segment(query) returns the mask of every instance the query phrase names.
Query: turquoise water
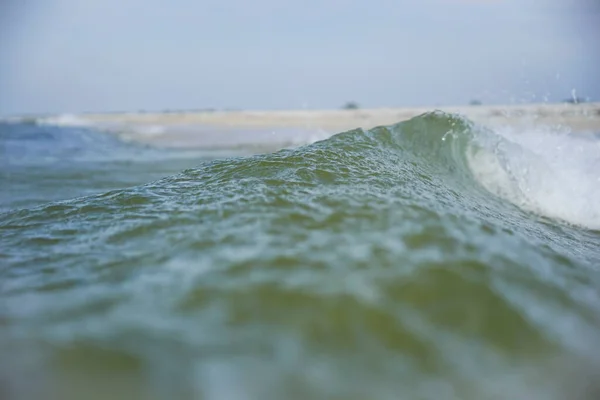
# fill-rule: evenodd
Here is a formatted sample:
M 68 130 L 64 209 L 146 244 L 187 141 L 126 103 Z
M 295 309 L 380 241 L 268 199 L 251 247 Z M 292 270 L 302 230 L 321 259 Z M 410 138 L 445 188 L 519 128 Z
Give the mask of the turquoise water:
M 600 235 L 596 141 L 544 132 L 493 132 L 454 115 L 431 113 L 391 126 L 345 132 L 308 145 L 267 154 L 235 156 L 161 150 L 124 143 L 91 130 L 3 124 L 0 232 L 0 386 L 9 398 L 116 399 L 594 399 L 600 395 L 598 383 L 600 331 Z

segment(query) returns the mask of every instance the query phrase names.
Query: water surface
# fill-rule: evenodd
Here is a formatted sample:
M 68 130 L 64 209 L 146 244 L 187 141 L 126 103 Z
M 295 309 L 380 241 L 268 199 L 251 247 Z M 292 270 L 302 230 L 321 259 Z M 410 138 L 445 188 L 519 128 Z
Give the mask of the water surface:
M 596 384 L 600 335 L 600 222 L 598 141 L 548 130 L 533 131 L 489 130 L 452 114 L 430 113 L 388 127 L 349 131 L 305 146 L 243 157 L 155 149 L 122 142 L 89 129 L 7 124 L 1 127 L 2 159 L 0 233 L 0 352 L 0 383 L 10 398 L 44 398 L 245 399 L 594 399 L 600 392 Z

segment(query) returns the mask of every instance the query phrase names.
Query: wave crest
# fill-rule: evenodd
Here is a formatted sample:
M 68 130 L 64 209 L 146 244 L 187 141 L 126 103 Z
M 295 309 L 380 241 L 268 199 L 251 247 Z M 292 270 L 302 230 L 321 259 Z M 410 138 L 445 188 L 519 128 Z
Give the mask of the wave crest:
M 401 151 L 407 156 L 436 174 L 442 173 L 448 178 L 461 185 L 460 190 L 473 190 L 468 184 L 475 183 L 493 194 L 527 211 L 589 229 L 600 230 L 600 177 L 600 142 L 587 135 L 577 135 L 554 128 L 541 128 L 523 131 L 507 127 L 493 130 L 476 124 L 460 116 L 435 111 L 388 127 L 379 127 L 361 134 L 375 140 L 378 145 Z M 360 131 L 353 131 L 342 135 L 360 135 Z M 355 138 L 347 142 L 356 142 Z

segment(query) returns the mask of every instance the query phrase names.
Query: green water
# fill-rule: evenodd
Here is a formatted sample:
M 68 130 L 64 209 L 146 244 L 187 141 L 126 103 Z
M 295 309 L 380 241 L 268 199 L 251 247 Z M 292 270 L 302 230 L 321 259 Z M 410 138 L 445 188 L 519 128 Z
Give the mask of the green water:
M 33 170 L 14 161 L 5 168 L 6 193 L 0 220 L 0 385 L 8 398 L 116 399 L 595 399 L 600 393 L 597 381 L 600 362 L 600 232 L 594 227 L 595 208 L 581 208 L 587 227 L 532 211 L 533 191 L 524 190 L 522 204 L 492 192 L 474 163 L 495 156 L 506 168 L 506 140 L 455 116 L 433 113 L 388 127 L 349 131 L 310 145 L 269 154 L 214 159 L 190 158 L 130 162 L 49 164 Z M 41 188 L 40 170 L 55 177 L 50 198 L 50 189 Z M 523 190 L 518 170 L 507 168 L 508 182 Z M 544 191 L 539 201 L 543 206 L 550 195 Z

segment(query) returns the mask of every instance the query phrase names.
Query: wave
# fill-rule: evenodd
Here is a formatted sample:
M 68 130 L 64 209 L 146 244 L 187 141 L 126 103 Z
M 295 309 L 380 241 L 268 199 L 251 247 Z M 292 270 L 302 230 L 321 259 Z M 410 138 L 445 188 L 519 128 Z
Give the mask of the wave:
M 66 386 L 91 370 L 92 384 L 102 387 L 99 366 L 115 367 L 114 360 L 134 360 L 119 371 L 120 377 L 179 376 L 178 386 L 200 397 L 221 398 L 234 378 L 240 390 L 255 399 L 275 387 L 284 399 L 297 387 L 308 388 L 300 397 L 345 397 L 348 387 L 366 397 L 386 398 L 408 393 L 407 397 L 441 398 L 452 388 L 458 398 L 497 399 L 499 387 L 510 387 L 510 398 L 576 398 L 571 388 L 592 383 L 594 376 L 578 373 L 598 370 L 599 323 L 598 270 L 600 256 L 594 195 L 595 142 L 553 132 L 517 132 L 487 129 L 459 116 L 433 112 L 390 126 L 348 131 L 300 147 L 246 157 L 220 158 L 144 184 L 0 213 L 3 319 L 11 330 L 0 331 L 0 343 L 15 353 L 4 359 L 17 360 L 21 350 L 12 344 L 48 346 L 42 369 L 61 372 Z M 197 393 L 199 379 L 210 383 L 211 393 Z M 160 379 L 136 380 L 165 390 Z M 255 379 L 257 368 L 261 368 L 268 380 Z
M 491 192 L 508 200 L 522 208 L 548 217 L 558 219 L 571 224 L 594 230 L 600 230 L 600 152 L 600 141 L 583 135 L 575 135 L 547 128 L 522 132 L 507 128 L 495 130 L 494 135 L 478 139 L 482 151 L 470 154 L 469 165 L 477 180 Z
M 600 141 L 587 135 L 575 134 L 556 128 L 540 128 L 523 131 L 508 127 L 491 129 L 473 123 L 464 117 L 434 111 L 392 126 L 375 128 L 371 131 L 351 133 L 375 139 L 381 146 L 403 151 L 403 155 L 413 157 L 417 162 L 427 164 L 428 168 L 451 173 L 448 177 L 455 180 L 459 178 L 473 181 L 495 195 L 510 202 L 527 211 L 591 230 L 600 230 Z
M 435 111 L 389 126 L 382 126 L 369 130 L 358 129 L 333 135 L 326 132 L 294 141 L 289 147 L 277 152 L 210 163 L 200 169 L 203 176 L 221 177 L 226 181 L 254 173 L 258 176 L 263 176 L 268 165 L 277 165 L 277 175 L 289 175 L 289 179 L 297 179 L 302 176 L 301 171 L 315 171 L 303 177 L 313 178 L 320 172 L 335 177 L 336 181 L 365 185 L 371 183 L 380 185 L 383 181 L 392 188 L 401 186 L 406 176 L 417 176 L 440 180 L 439 186 L 454 194 L 453 201 L 465 201 L 469 207 L 487 203 L 481 188 L 498 199 L 505 200 L 525 211 L 591 230 L 600 230 L 600 174 L 600 141 L 589 136 L 572 134 L 555 129 L 544 129 L 521 131 L 508 127 L 493 130 L 476 124 L 459 115 Z M 146 160 L 166 154 L 173 159 L 178 151 L 167 152 L 123 142 L 113 137 L 84 128 L 73 128 L 83 122 L 77 117 L 65 115 L 45 120 L 48 126 L 42 129 L 20 125 L 18 129 L 0 130 L 0 137 L 9 157 L 9 163 L 21 160 L 26 145 L 30 160 L 39 160 L 49 156 L 57 159 L 84 160 L 111 160 L 139 158 Z M 205 169 L 223 162 L 235 171 L 242 169 L 245 173 L 230 175 Z M 162 126 L 140 127 L 139 135 L 152 135 L 163 133 Z M 401 163 L 415 169 L 410 171 L 395 170 Z M 44 142 L 32 147 L 30 143 L 22 143 L 31 140 Z M 58 123 L 72 128 L 57 128 Z M 476 194 L 484 198 L 473 199 Z M 203 152 L 191 152 L 195 156 Z
M 577 135 L 555 129 L 542 129 L 522 131 L 508 127 L 493 130 L 475 124 L 462 116 L 440 112 L 431 112 L 394 125 L 377 127 L 370 130 L 359 129 L 334 135 L 323 132 L 289 142 L 290 147 L 276 153 L 258 155 L 254 158 L 240 158 L 237 162 L 252 171 L 255 160 L 262 160 L 263 164 L 277 160 L 278 164 L 287 166 L 279 172 L 309 168 L 314 170 L 325 169 L 342 179 L 371 181 L 380 180 L 389 175 L 391 171 L 378 170 L 376 174 L 370 169 L 353 168 L 353 163 L 367 160 L 383 164 L 399 155 L 418 169 L 424 169 L 425 176 L 444 177 L 448 190 L 472 193 L 478 187 L 527 211 L 592 230 L 600 230 L 600 174 L 600 141 L 588 135 Z M 0 131 L 0 138 L 11 163 L 23 159 L 23 152 L 29 152 L 30 160 L 38 160 L 48 156 L 58 159 L 85 160 L 131 159 L 137 153 L 145 158 L 160 157 L 161 150 L 127 143 L 87 128 L 77 128 L 87 124 L 85 120 L 77 116 L 67 114 L 36 121 L 46 128 L 34 128 L 22 123 Z M 127 130 L 134 136 L 161 135 L 165 130 L 160 126 L 147 126 Z M 303 163 L 291 164 L 287 161 L 296 159 L 302 153 Z M 394 186 L 394 179 L 401 178 L 393 172 L 388 183 Z M 340 176 L 340 171 L 348 171 L 347 177 Z M 173 151 L 168 157 L 173 157 L 178 151 Z
M 38 125 L 49 125 L 63 127 L 87 127 L 93 125 L 91 121 L 87 120 L 82 116 L 77 114 L 71 114 L 68 113 L 51 116 L 39 117 L 32 119 L 31 121 Z
M 344 185 L 389 193 L 409 200 L 410 204 L 431 210 L 442 215 L 448 213 L 476 218 L 503 229 L 519 232 L 561 254 L 568 255 L 592 264 L 600 262 L 596 235 L 600 225 L 600 207 L 597 168 L 598 160 L 597 141 L 553 130 L 528 131 L 494 130 L 476 124 L 461 116 L 442 112 L 431 112 L 394 125 L 377 127 L 370 130 L 358 129 L 342 133 L 301 147 L 248 158 L 219 160 L 185 172 L 184 176 L 202 183 L 204 190 L 222 191 L 233 186 L 234 193 L 241 190 L 240 182 L 251 181 L 258 185 Z M 590 231 L 591 239 L 584 232 L 582 244 L 580 232 Z M 569 227 L 576 229 L 569 233 Z
M 0 124 L 0 145 L 4 150 L 6 157 L 0 162 L 15 165 L 26 163 L 33 164 L 61 161 L 61 162 L 90 162 L 103 160 L 108 161 L 120 159 L 130 159 L 139 153 L 152 153 L 146 146 L 127 144 L 112 136 L 104 134 L 93 129 L 77 126 L 57 126 L 53 124 L 32 124 L 14 123 Z M 159 154 L 155 151 L 153 155 Z

